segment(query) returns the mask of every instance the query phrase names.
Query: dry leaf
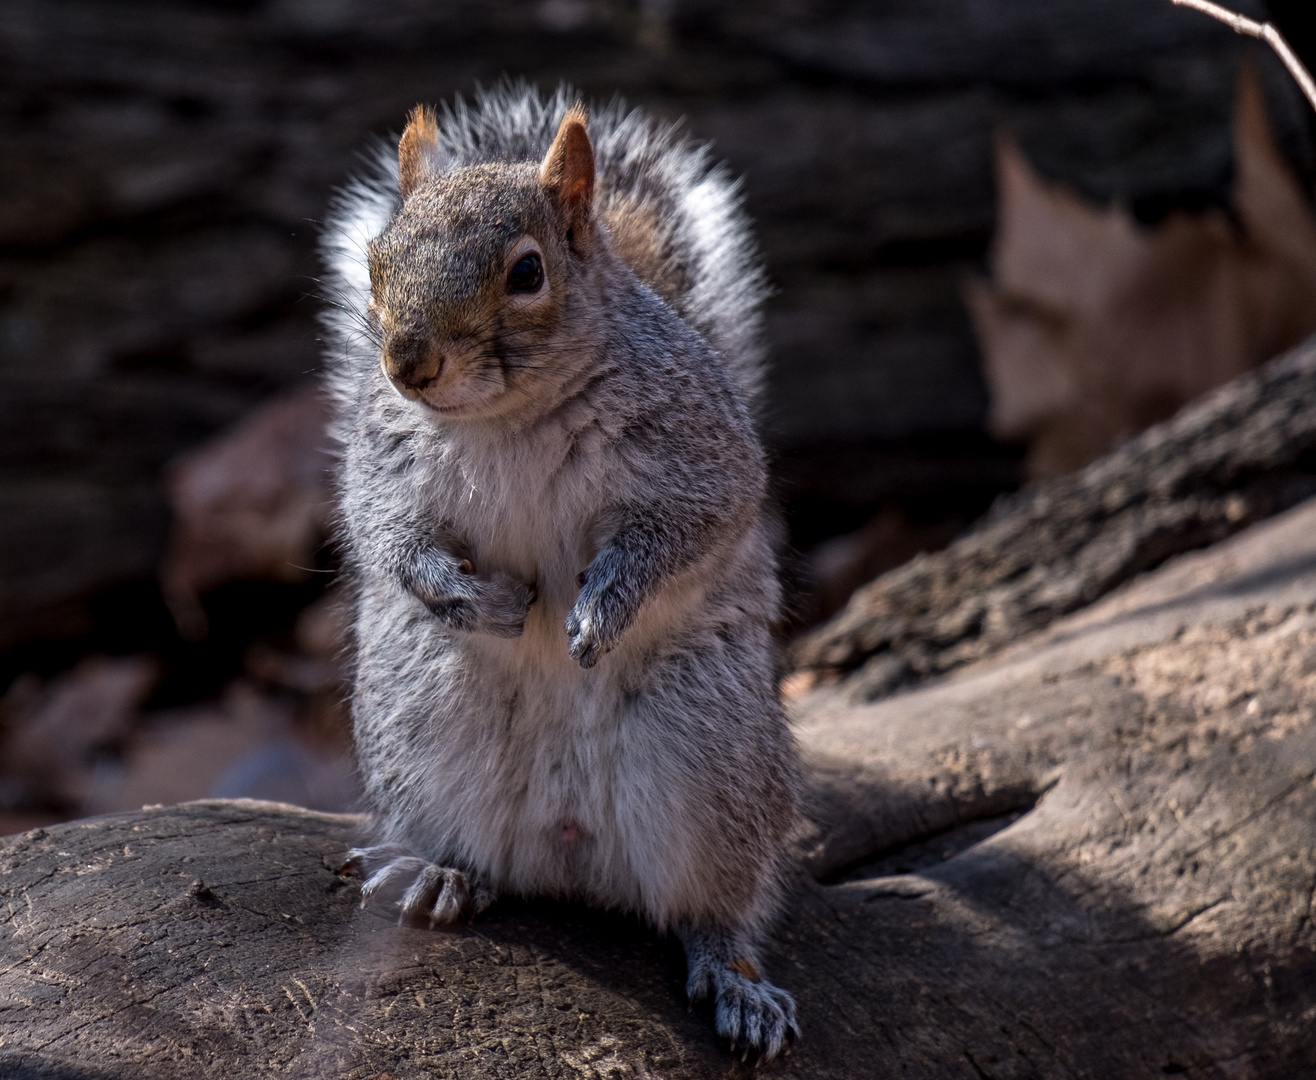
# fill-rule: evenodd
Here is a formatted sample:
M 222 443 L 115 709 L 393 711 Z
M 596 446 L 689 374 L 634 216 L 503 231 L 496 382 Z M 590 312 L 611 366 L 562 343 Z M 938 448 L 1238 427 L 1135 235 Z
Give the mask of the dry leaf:
M 1075 469 L 1206 391 L 1257 365 L 1316 330 L 1316 222 L 1306 198 L 1274 143 L 1255 72 L 1241 68 L 1234 124 L 1237 175 L 1234 196 L 1235 221 L 1221 211 L 1173 212 L 1156 228 L 1144 228 L 1120 205 L 1096 208 L 1062 185 L 1047 183 L 1033 171 L 1011 138 L 997 141 L 999 225 L 992 253 L 992 280 L 972 283 L 968 299 L 982 349 L 991 398 L 990 427 L 999 438 L 1028 441 L 1030 474 L 1049 477 Z
M 20 786 L 16 801 L 35 806 L 56 804 L 77 805 L 90 781 L 94 752 L 125 737 L 161 676 L 159 661 L 149 656 L 110 657 L 90 656 L 43 687 L 33 675 L 18 679 L 2 701 L 6 729 L 3 747 L 4 772 Z

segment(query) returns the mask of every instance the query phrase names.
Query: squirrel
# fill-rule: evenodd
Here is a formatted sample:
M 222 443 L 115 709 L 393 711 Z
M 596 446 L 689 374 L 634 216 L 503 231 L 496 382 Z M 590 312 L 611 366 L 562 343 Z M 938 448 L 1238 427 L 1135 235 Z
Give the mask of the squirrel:
M 774 521 L 753 410 L 764 365 L 759 333 L 766 280 L 736 185 L 708 153 L 618 102 L 589 116 L 565 88 L 546 101 L 527 86 L 507 84 L 443 111 L 414 108 L 398 145 L 338 197 L 324 243 L 336 304 L 326 315 L 339 461 L 339 528 L 354 599 L 353 728 L 363 786 L 373 811 L 377 844 L 348 852 L 347 866 L 363 874 L 362 899 L 397 903 L 401 919 L 444 925 L 474 917 L 500 893 L 553 896 L 634 912 L 679 935 L 687 954 L 689 999 L 713 996 L 716 1030 L 735 1047 L 768 1059 L 799 1037 L 794 999 L 761 976 L 760 942 L 781 905 L 799 784 L 795 750 L 776 691 L 772 629 L 780 603 Z

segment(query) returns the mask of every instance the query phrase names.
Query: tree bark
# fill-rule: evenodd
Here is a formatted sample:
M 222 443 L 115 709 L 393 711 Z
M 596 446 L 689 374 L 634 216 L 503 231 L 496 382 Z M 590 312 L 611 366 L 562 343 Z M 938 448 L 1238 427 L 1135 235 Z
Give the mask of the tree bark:
M 1316 502 L 1308 502 L 1204 552 L 1182 556 L 989 660 L 910 692 L 863 704 L 846 684 L 816 687 L 791 704 L 812 795 L 799 839 L 801 880 L 768 954 L 768 975 L 797 995 L 804 1037 L 794 1053 L 763 1073 L 804 1078 L 1113 1076 L 1300 1077 L 1316 1066 L 1309 1016 L 1316 1007 L 1315 850 L 1316 805 Z M 448 932 L 396 927 L 386 911 L 359 910 L 356 883 L 334 871 L 360 822 L 273 804 L 206 802 L 67 823 L 0 844 L 0 1076 L 25 1078 L 393 1077 L 720 1077 L 752 1074 L 717 1042 L 706 1007 L 686 1012 L 680 947 L 629 917 L 535 899 L 500 901 L 469 928 Z
M 1206 546 L 1293 505 L 1316 491 L 1316 339 L 1312 339 L 1253 374 L 1236 379 L 1076 474 L 1037 485 L 1000 500 L 982 522 L 942 552 L 918 557 L 857 591 L 839 616 L 797 642 L 792 654 L 796 667 L 828 676 L 851 675 L 851 688 L 870 698 L 983 657 L 1095 599 L 1174 554 Z

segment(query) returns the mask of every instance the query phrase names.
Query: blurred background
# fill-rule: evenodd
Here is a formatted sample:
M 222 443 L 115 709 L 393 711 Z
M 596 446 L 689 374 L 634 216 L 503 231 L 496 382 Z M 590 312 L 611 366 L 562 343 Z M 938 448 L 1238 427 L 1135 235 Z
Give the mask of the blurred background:
M 743 181 L 775 289 L 766 324 L 773 365 L 767 435 L 789 528 L 793 631 L 834 613 L 858 584 L 956 536 L 1003 491 L 1076 468 L 1210 388 L 1316 331 L 1316 157 L 1311 113 L 1273 57 L 1199 14 L 1148 0 L 2 0 L 0 27 L 0 833 L 85 814 L 213 795 L 247 795 L 344 810 L 355 800 L 342 689 L 323 406 L 318 397 L 317 233 L 333 191 L 417 101 L 444 101 L 510 74 L 551 88 L 564 79 L 596 101 L 619 95 L 714 145 Z M 1273 18 L 1309 63 L 1316 49 L 1316 16 L 1307 0 L 1238 3 L 1248 15 Z

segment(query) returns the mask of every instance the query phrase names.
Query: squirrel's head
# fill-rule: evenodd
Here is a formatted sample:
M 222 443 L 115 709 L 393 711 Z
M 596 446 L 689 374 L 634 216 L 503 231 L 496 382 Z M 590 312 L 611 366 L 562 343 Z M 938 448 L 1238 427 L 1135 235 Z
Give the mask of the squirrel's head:
M 399 145 L 399 188 L 403 201 L 397 216 L 367 250 L 372 293 L 369 316 L 380 338 L 382 371 L 400 394 L 446 416 L 469 418 L 501 413 L 528 403 L 540 403 L 580 367 L 584 330 L 592 324 L 591 290 L 581 287 L 604 240 L 594 214 L 594 159 L 583 110 L 578 106 L 568 110 L 544 159 L 539 164 L 484 164 L 444 170 L 439 167 L 438 132 L 434 112 L 420 106 L 413 111 Z

